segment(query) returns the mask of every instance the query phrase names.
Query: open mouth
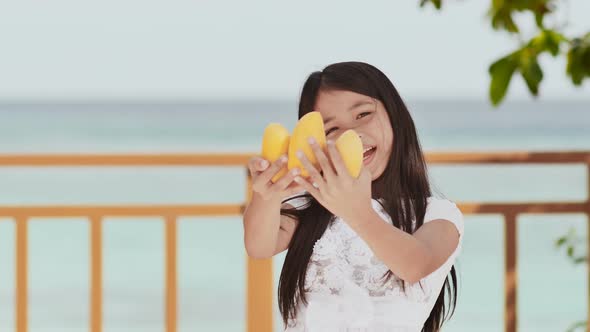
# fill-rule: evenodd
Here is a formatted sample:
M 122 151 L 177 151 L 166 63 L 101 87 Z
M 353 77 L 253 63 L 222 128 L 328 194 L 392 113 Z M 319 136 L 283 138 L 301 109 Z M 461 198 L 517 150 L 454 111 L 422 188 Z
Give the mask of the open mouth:
M 374 157 L 376 149 L 376 147 L 372 146 L 374 147 L 367 147 L 364 149 L 363 156 L 363 162 L 365 165 L 372 161 L 372 160 Z

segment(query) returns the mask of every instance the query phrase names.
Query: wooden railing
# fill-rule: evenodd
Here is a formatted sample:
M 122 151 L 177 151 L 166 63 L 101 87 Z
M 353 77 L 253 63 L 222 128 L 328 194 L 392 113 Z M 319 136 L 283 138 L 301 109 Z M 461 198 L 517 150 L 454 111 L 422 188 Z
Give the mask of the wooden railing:
M 102 250 L 102 221 L 106 216 L 156 216 L 164 218 L 165 230 L 166 269 L 165 274 L 165 315 L 167 332 L 177 332 L 177 221 L 179 216 L 241 216 L 248 201 L 251 183 L 246 169 L 247 183 L 245 204 L 169 205 L 154 205 L 120 206 L 116 205 L 18 206 L 0 206 L 0 216 L 12 218 L 16 224 L 16 288 L 15 319 L 17 332 L 27 332 L 28 290 L 28 275 L 27 231 L 28 219 L 35 217 L 87 217 L 90 223 L 90 321 L 90 332 L 101 332 L 103 311 L 102 290 L 103 285 L 102 274 L 103 263 Z M 504 216 L 505 228 L 505 332 L 516 332 L 517 322 L 517 216 L 526 213 L 584 213 L 590 221 L 590 151 L 579 152 L 437 153 L 427 153 L 428 164 L 520 164 L 524 163 L 575 164 L 585 164 L 587 169 L 587 199 L 581 202 L 541 203 L 486 203 L 466 202 L 458 204 L 464 214 L 500 214 Z M 136 166 L 245 166 L 251 154 L 98 155 L 0 155 L 0 166 L 56 167 L 63 166 Z M 273 330 L 273 300 L 272 259 L 257 260 L 247 257 L 247 332 L 269 332 Z M 588 278 L 590 300 L 590 271 Z M 588 307 L 590 318 L 590 301 Z M 590 235 L 590 224 L 587 231 Z

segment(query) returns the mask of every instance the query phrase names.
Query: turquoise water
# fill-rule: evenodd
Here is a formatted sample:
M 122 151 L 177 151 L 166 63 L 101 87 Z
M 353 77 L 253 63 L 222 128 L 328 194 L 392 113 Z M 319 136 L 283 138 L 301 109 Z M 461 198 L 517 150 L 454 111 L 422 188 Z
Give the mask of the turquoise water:
M 281 122 L 292 130 L 296 117 L 295 102 L 215 103 L 198 104 L 154 104 L 4 105 L 0 106 L 0 153 L 107 152 L 125 153 L 161 152 L 258 151 L 261 131 L 268 122 Z M 0 205 L 29 204 L 120 204 L 240 202 L 244 199 L 244 170 L 238 167 L 50 168 L 0 167 Z M 568 150 L 590 150 L 590 102 L 514 102 L 496 110 L 476 101 L 414 101 L 409 102 L 425 151 Z M 179 219 L 179 331 L 243 331 L 245 324 L 245 258 L 241 218 L 186 218 Z M 553 245 L 554 240 L 573 226 L 583 235 L 586 231 L 586 221 L 583 215 L 524 215 L 519 218 L 519 327 L 521 331 L 564 331 L 570 323 L 585 318 L 587 310 L 587 266 L 574 266 Z M 164 331 L 164 278 L 163 225 L 158 218 L 107 218 L 104 228 L 104 313 L 105 331 Z M 32 219 L 30 230 L 30 299 L 29 315 L 31 331 L 86 331 L 88 323 L 89 258 L 88 225 L 83 218 Z M 430 170 L 433 185 L 448 198 L 458 201 L 565 201 L 586 199 L 586 171 L 583 166 L 517 165 L 509 166 L 432 166 Z M 503 325 L 503 227 L 499 216 L 466 216 L 466 233 L 463 252 L 457 265 L 460 276 L 460 291 L 457 312 L 444 331 L 500 331 Z M 14 225 L 7 219 L 0 219 L 0 332 L 13 328 L 14 248 Z M 275 257 L 275 282 L 278 278 L 284 255 Z

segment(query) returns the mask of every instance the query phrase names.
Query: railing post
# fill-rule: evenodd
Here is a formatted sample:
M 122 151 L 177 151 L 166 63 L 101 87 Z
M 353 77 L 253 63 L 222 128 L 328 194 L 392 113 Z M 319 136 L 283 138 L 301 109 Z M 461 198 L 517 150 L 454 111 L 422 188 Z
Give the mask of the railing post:
M 587 228 L 587 273 L 587 293 L 588 291 L 587 298 L 587 315 L 586 328 L 587 332 L 590 332 L 590 156 L 588 156 L 586 161 L 587 175 L 587 193 L 586 202 L 587 206 L 586 210 Z
M 505 215 L 505 229 L 504 233 L 505 243 L 505 278 L 504 282 L 505 292 L 505 311 L 504 315 L 505 319 L 505 332 L 516 332 L 517 328 L 517 284 L 518 280 L 517 269 L 517 230 L 516 215 L 514 212 L 510 212 Z
M 102 266 L 103 262 L 102 253 L 102 217 L 94 215 L 89 217 L 90 223 L 90 256 L 91 261 L 90 282 L 91 288 L 90 297 L 90 332 L 102 332 L 102 326 L 103 311 L 102 306 Z
M 247 301 L 246 305 L 247 317 L 247 332 L 273 332 L 273 259 L 253 259 L 247 255 Z M 248 169 L 246 167 L 246 176 L 247 180 L 246 193 L 246 204 L 251 200 L 251 188 L 252 184 Z
M 23 216 L 15 216 L 16 228 L 16 309 L 16 332 L 28 332 L 28 327 L 27 315 L 28 313 L 28 236 L 27 228 L 28 218 Z
M 165 216 L 165 226 L 166 260 L 166 332 L 177 332 L 177 216 Z

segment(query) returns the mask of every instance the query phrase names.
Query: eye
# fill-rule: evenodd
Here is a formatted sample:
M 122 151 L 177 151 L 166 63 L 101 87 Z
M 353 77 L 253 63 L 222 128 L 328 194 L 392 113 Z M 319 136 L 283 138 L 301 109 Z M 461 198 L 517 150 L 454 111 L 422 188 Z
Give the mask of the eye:
M 338 128 L 339 127 L 335 127 L 333 128 L 332 128 L 327 131 L 326 131 L 325 135 L 329 135 L 332 131 Z
M 364 113 L 360 113 L 357 117 L 358 120 L 359 118 L 360 116 L 361 118 L 366 117 L 362 115 L 368 115 L 372 113 L 373 112 L 362 112 Z

